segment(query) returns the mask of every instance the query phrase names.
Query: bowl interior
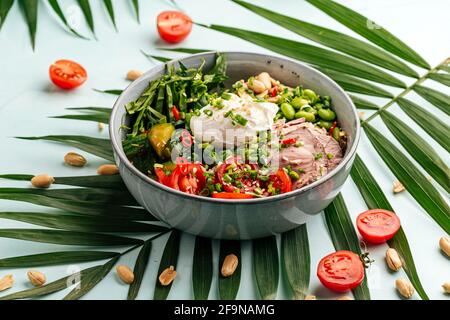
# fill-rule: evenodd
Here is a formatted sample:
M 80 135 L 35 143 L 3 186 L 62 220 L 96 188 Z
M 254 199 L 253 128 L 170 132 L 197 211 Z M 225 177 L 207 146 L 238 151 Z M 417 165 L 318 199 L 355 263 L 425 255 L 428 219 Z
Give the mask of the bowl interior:
M 294 61 L 278 57 L 252 53 L 236 52 L 225 52 L 227 59 L 227 74 L 229 78 L 225 85 L 230 86 L 235 82 L 266 71 L 274 78 L 289 86 L 295 87 L 299 85 L 313 90 L 320 95 L 329 95 L 332 100 L 332 107 L 336 113 L 341 127 L 347 132 L 348 140 L 346 152 L 343 160 L 340 165 L 329 174 L 345 165 L 355 152 L 357 143 L 359 139 L 359 122 L 356 110 L 350 98 L 334 81 L 318 71 L 310 67 Z M 121 141 L 125 138 L 126 132 L 120 129 L 122 124 L 129 125 L 129 119 L 124 109 L 125 104 L 138 98 L 150 82 L 162 76 L 165 72 L 165 66 L 161 65 L 153 68 L 134 82 L 124 91 L 115 104 L 110 121 L 110 134 L 114 149 L 126 164 L 132 166 L 124 154 Z M 190 56 L 168 63 L 177 65 L 179 60 L 188 67 L 197 67 L 205 60 L 204 70 L 208 70 L 214 65 L 216 52 L 209 52 Z M 290 193 L 295 193 L 309 186 L 307 186 Z M 312 184 L 320 183 L 325 177 Z

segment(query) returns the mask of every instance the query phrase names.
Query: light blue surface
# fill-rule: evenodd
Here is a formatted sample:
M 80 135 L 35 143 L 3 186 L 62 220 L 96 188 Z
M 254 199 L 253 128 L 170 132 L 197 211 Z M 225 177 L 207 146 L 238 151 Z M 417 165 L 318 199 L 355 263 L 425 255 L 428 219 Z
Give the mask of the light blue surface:
M 42 1 L 38 30 L 36 52 L 31 50 L 26 26 L 16 4 L 0 33 L 0 142 L 1 147 L 0 173 L 28 173 L 35 174 L 47 172 L 55 176 L 93 174 L 102 160 L 87 155 L 89 166 L 78 170 L 64 166 L 62 160 L 65 153 L 73 150 L 64 146 L 42 142 L 21 141 L 10 138 L 16 136 L 55 134 L 79 134 L 107 137 L 106 129 L 100 134 L 95 123 L 51 119 L 47 117 L 66 113 L 64 107 L 112 106 L 115 97 L 93 92 L 92 88 L 108 89 L 125 87 L 128 83 L 123 77 L 129 69 L 147 70 L 154 65 L 140 53 L 140 49 L 160 55 L 168 55 L 154 48 L 165 44 L 158 40 L 154 25 L 157 13 L 171 8 L 168 1 L 141 1 L 141 25 L 137 25 L 128 1 L 115 0 L 119 34 L 115 33 L 100 1 L 92 1 L 99 41 L 85 41 L 71 36 L 60 25 L 57 19 L 51 17 L 47 2 Z M 374 19 L 414 48 L 433 66 L 450 56 L 450 42 L 443 36 L 443 30 L 449 30 L 450 22 L 447 15 L 450 10 L 450 2 L 446 0 L 423 1 L 419 0 L 379 0 L 365 1 L 348 0 L 340 2 Z M 416 203 L 409 194 L 391 195 L 392 182 L 396 180 L 363 136 L 359 152 L 383 189 L 400 217 L 411 246 L 420 278 L 431 299 L 449 299 L 442 293 L 441 284 L 450 280 L 449 261 L 439 252 L 438 241 L 445 233 Z M 179 0 L 180 6 L 196 21 L 204 23 L 219 23 L 296 39 L 301 38 L 227 1 Z M 54 88 L 48 81 L 48 66 L 54 61 L 61 58 L 73 59 L 83 64 L 89 72 L 89 80 L 81 89 L 71 92 L 63 92 Z M 308 224 L 312 266 L 310 292 L 322 298 L 333 298 L 337 296 L 322 287 L 315 276 L 315 268 L 320 258 L 334 250 L 322 218 L 320 215 Z M 388 272 L 384 261 L 385 245 L 368 248 L 375 262 L 368 271 L 369 285 L 373 299 L 399 299 L 393 285 L 396 278 L 405 276 L 403 272 L 393 274 Z M 244 41 L 196 26 L 183 47 L 267 52 L 260 48 Z M 273 0 L 256 1 L 266 7 L 345 32 L 349 31 L 303 1 L 277 1 L 280 5 L 275 5 Z M 179 275 L 168 298 L 192 298 L 191 275 L 193 236 L 183 235 L 178 268 Z M 6 257 L 65 249 L 61 247 L 6 239 L 0 239 L 0 257 Z M 111 272 L 85 299 L 124 299 L 128 288 L 116 279 L 115 273 Z M 139 296 L 140 300 L 152 298 L 156 273 L 165 237 L 154 242 L 149 266 Z M 250 242 L 243 244 L 243 272 L 238 299 L 257 299 L 251 267 Z M 342 192 L 353 218 L 366 208 L 353 183 L 349 179 Z M 395 106 L 390 109 L 423 135 L 448 164 L 450 159 L 448 154 Z M 89 34 L 73 1 L 59 1 L 72 21 L 79 22 L 84 34 Z M 16 281 L 13 291 L 28 288 L 25 269 L 0 270 L 0 276 L 12 272 Z M 37 206 L 0 200 L 1 211 L 43 210 Z M 67 266 L 40 268 L 52 281 L 68 274 Z M 407 96 L 443 118 L 444 114 L 414 94 Z M 1 219 L 0 228 L 18 228 L 31 226 Z M 133 266 L 137 251 L 125 256 L 120 262 Z M 217 299 L 217 279 L 213 280 L 210 298 Z M 393 137 L 377 119 L 373 124 L 389 137 Z M 426 85 L 448 92 L 448 88 L 427 80 Z M 29 184 L 0 181 L 0 186 L 26 186 Z M 286 298 L 285 287 L 281 281 L 278 298 Z M 57 299 L 66 295 L 66 291 L 47 297 Z M 216 270 L 218 249 L 215 244 L 214 251 Z M 81 268 L 98 263 L 80 265 Z M 413 80 L 404 78 L 409 84 Z

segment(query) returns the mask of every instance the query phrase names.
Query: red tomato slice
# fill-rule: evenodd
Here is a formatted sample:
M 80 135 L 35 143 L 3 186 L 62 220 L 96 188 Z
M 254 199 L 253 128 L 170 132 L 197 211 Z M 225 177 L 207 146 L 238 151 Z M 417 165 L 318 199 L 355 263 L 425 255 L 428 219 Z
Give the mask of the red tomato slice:
M 351 251 L 346 251 L 338 251 L 323 258 L 319 263 L 317 270 L 317 275 L 322 284 L 329 289 L 338 292 L 344 292 L 356 288 L 364 280 L 364 266 L 359 256 Z
M 59 60 L 50 66 L 49 73 L 51 81 L 60 88 L 68 90 L 78 87 L 84 83 L 87 79 L 87 73 L 85 69 L 79 64 L 75 62 L 68 60 Z
M 280 189 L 281 193 L 284 193 L 292 191 L 292 183 L 291 179 L 287 173 L 283 168 L 281 168 L 277 171 L 274 182 L 274 187 Z
M 205 186 L 206 182 L 206 178 L 204 175 L 204 170 L 203 166 L 199 164 L 185 163 L 178 163 L 175 168 L 169 176 L 166 176 L 163 170 L 159 168 L 155 168 L 155 173 L 158 178 L 159 182 L 167 186 L 176 190 L 180 190 L 187 193 L 194 194 L 199 194 Z
M 173 105 L 172 109 L 172 113 L 176 121 L 179 121 L 180 119 L 180 113 L 175 105 L 174 107 Z
M 170 43 L 177 43 L 183 41 L 190 33 L 192 29 L 192 21 L 190 17 L 181 12 L 175 11 L 164 11 L 158 15 L 157 20 L 157 25 L 158 31 L 162 39 Z
M 212 196 L 213 198 L 226 199 L 249 199 L 253 198 L 253 196 L 249 194 L 241 193 L 237 193 L 223 192 L 221 193 L 213 193 Z
M 363 238 L 369 242 L 376 244 L 383 243 L 392 238 L 400 228 L 400 221 L 397 215 L 393 212 L 387 210 L 379 209 L 372 209 L 374 210 L 369 210 L 362 213 L 357 217 L 357 227 L 359 231 Z

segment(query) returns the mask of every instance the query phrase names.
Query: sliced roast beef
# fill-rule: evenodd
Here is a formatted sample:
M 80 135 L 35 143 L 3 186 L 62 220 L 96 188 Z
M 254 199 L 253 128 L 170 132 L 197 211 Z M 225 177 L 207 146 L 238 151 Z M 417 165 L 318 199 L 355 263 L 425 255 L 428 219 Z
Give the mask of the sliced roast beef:
M 276 129 L 280 136 L 281 141 L 288 139 L 296 139 L 297 144 L 292 144 L 288 146 L 283 146 L 280 152 L 281 165 L 285 167 L 289 165 L 293 169 L 300 173 L 300 180 L 295 182 L 295 188 L 299 188 L 315 181 L 337 166 L 342 159 L 342 152 L 338 143 L 329 135 L 325 129 L 319 128 L 308 122 L 303 119 L 299 119 L 284 124 L 278 123 Z

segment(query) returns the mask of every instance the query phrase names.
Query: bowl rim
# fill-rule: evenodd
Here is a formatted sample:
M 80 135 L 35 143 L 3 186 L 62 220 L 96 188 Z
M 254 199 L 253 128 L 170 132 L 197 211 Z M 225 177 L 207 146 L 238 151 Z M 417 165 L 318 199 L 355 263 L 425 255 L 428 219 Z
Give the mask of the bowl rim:
M 200 58 L 217 52 L 236 55 L 240 54 L 261 56 L 270 59 L 274 59 L 283 62 L 298 64 L 325 79 L 339 91 L 341 92 L 348 105 L 350 105 L 353 113 L 354 119 L 357 120 L 358 116 L 356 108 L 353 102 L 344 89 L 328 76 L 306 64 L 292 59 L 260 53 L 240 51 L 209 51 L 200 53 L 188 55 L 180 58 L 171 60 L 162 65 L 156 65 L 146 72 L 138 79 L 132 82 L 120 95 L 115 102 L 111 113 L 109 125 L 109 133 L 112 146 L 115 154 L 125 166 L 130 171 L 141 180 L 159 189 L 184 198 L 217 204 L 232 205 L 236 204 L 245 205 L 252 205 L 281 200 L 293 197 L 306 192 L 324 183 L 334 177 L 338 172 L 342 170 L 355 155 L 360 141 L 361 129 L 360 121 L 356 121 L 356 127 L 354 141 L 352 146 L 339 165 L 320 179 L 301 188 L 285 193 L 273 196 L 263 198 L 243 199 L 222 199 L 190 194 L 170 188 L 147 176 L 134 167 L 126 156 L 121 147 L 122 141 L 118 141 L 114 132 L 118 127 L 114 125 L 115 116 L 123 105 L 119 104 L 128 93 L 134 86 L 138 80 L 143 78 L 156 68 L 161 68 L 168 64 L 174 64 L 182 60 L 189 58 Z

